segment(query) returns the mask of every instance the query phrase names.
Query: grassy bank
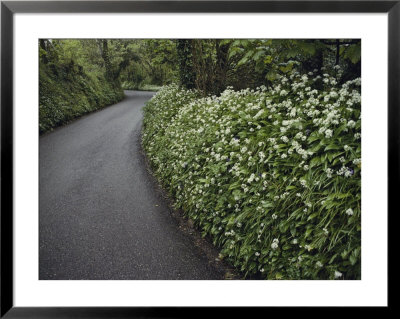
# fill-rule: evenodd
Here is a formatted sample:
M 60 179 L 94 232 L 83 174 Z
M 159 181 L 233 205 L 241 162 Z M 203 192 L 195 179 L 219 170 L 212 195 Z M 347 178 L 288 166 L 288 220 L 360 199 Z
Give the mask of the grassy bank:
M 361 279 L 361 131 L 360 78 L 339 86 L 338 80 L 326 74 L 322 77 L 312 73 L 305 75 L 294 73 L 290 78 L 283 77 L 278 85 L 270 88 L 262 87 L 256 90 L 235 91 L 228 89 L 219 97 L 200 98 L 196 92 L 183 90 L 173 85 L 162 88 L 144 108 L 143 146 L 151 162 L 155 174 L 174 199 L 177 207 L 181 208 L 205 234 L 211 237 L 223 256 L 246 275 L 255 275 L 267 279 Z
M 83 68 L 72 62 L 67 64 L 47 64 L 41 63 L 39 71 L 39 132 L 43 133 L 83 115 L 119 101 L 123 98 L 123 91 L 118 84 L 112 84 L 107 81 L 102 73 L 96 72 L 86 73 Z

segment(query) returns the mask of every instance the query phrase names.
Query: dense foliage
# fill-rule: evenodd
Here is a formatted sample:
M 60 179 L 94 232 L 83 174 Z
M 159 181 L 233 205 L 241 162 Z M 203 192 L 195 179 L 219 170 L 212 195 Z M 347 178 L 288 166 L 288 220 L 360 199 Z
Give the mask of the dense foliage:
M 177 79 L 177 52 L 176 45 L 173 40 L 163 39 L 145 39 L 143 40 L 123 40 L 127 50 L 131 52 L 132 57 L 127 63 L 127 67 L 121 72 L 120 79 L 124 89 L 143 90 L 158 90 L 162 85 L 169 84 Z
M 320 40 L 313 39 L 305 40 L 271 39 L 187 39 L 178 41 L 178 54 L 180 81 L 181 86 L 188 89 L 197 88 L 203 95 L 212 94 L 219 95 L 228 86 L 232 86 L 236 90 L 251 88 L 255 88 L 262 85 L 270 86 L 282 76 L 288 76 L 294 68 L 306 74 L 316 68 L 318 75 L 322 75 L 322 68 L 331 69 L 336 65 L 340 66 L 343 74 L 340 81 L 344 82 L 360 76 L 361 68 L 361 41 L 344 39 Z
M 202 92 L 182 89 L 175 85 L 164 87 L 145 107 L 143 145 L 156 175 L 174 198 L 177 206 L 182 209 L 221 250 L 221 254 L 247 276 L 260 276 L 267 279 L 361 279 L 361 134 L 360 78 L 343 83 L 344 70 L 337 64 L 330 76 L 319 68 L 302 75 L 294 70 L 275 81 L 273 85 L 235 91 L 229 87 L 219 96 L 200 97 Z
M 40 40 L 39 87 L 39 130 L 41 134 L 53 128 L 66 123 L 77 117 L 105 106 L 113 104 L 117 102 L 123 98 L 123 92 L 119 84 L 112 79 L 108 79 L 104 64 L 95 41 L 81 40 Z
M 272 279 L 361 279 L 361 265 L 361 41 L 356 39 L 292 39 L 142 39 L 52 40 L 40 39 L 39 44 L 39 129 L 42 133 L 84 114 L 114 103 L 123 98 L 123 89 L 160 90 L 144 108 L 143 145 L 156 175 L 174 199 L 176 204 L 221 249 L 221 255 L 242 271 L 245 277 Z
M 262 85 L 270 86 L 282 76 L 289 76 L 295 67 L 304 73 L 317 69 L 320 76 L 322 67 L 332 71 L 333 66 L 340 66 L 342 71 L 341 84 L 350 79 L 360 76 L 361 64 L 361 40 L 328 40 L 226 39 L 98 39 L 77 40 L 39 39 L 40 65 L 40 132 L 44 132 L 86 113 L 114 103 L 123 97 L 122 89 L 131 90 L 157 90 L 164 85 L 175 83 L 186 89 L 195 89 L 204 96 L 211 95 L 219 95 L 230 85 L 234 90 L 253 89 Z
M 117 39 L 109 40 L 105 39 L 77 40 L 39 39 L 39 94 L 39 132 L 43 133 L 55 127 L 66 123 L 75 118 L 87 113 L 115 103 L 123 98 L 123 89 L 134 90 L 157 90 L 163 85 L 171 83 L 177 76 L 176 67 L 177 61 L 176 44 L 171 40 L 129 40 Z

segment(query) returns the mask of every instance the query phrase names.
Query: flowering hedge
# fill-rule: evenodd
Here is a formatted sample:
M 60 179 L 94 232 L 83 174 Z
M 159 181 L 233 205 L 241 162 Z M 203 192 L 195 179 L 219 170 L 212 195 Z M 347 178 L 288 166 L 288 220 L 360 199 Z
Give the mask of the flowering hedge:
M 339 86 L 335 78 L 327 74 L 319 76 L 311 72 L 307 76 L 297 73 L 281 78 L 280 83 L 270 88 L 262 87 L 255 90 L 248 89 L 236 92 L 229 88 L 219 97 L 200 98 L 194 91 L 185 91 L 174 85 L 164 87 L 149 101 L 144 110 L 143 145 L 156 175 L 173 197 L 177 206 L 200 227 L 204 235 L 210 235 L 223 256 L 247 276 L 260 276 L 266 279 L 361 279 L 361 133 L 360 78 Z

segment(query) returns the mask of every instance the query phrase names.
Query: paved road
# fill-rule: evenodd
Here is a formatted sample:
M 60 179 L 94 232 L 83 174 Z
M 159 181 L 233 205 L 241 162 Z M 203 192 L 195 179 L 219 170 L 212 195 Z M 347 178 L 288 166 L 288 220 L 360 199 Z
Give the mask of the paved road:
M 40 193 L 39 222 L 40 226 L 39 279 L 97 279 L 101 280 L 140 279 L 222 279 L 224 275 L 209 265 L 208 261 L 187 237 L 180 232 L 175 221 L 170 215 L 167 206 L 155 190 L 153 182 L 147 171 L 140 150 L 140 134 L 143 104 L 153 95 L 149 92 L 126 91 L 126 98 L 121 102 L 80 119 L 40 138 Z

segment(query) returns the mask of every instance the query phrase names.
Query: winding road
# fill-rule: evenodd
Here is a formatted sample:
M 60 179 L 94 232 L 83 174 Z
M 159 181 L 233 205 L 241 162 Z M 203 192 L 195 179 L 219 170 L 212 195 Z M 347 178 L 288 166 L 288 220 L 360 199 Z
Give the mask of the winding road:
M 95 280 L 172 279 L 223 279 L 223 273 L 215 268 L 188 237 L 181 232 L 175 219 L 170 215 L 168 206 L 156 190 L 154 182 L 147 170 L 140 146 L 140 135 L 142 119 L 142 108 L 145 102 L 152 97 L 153 93 L 147 92 L 125 91 L 126 97 L 122 102 L 86 116 L 41 137 L 39 144 L 39 196 L 39 280 L 91 279 Z

